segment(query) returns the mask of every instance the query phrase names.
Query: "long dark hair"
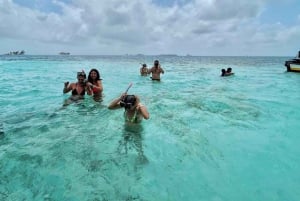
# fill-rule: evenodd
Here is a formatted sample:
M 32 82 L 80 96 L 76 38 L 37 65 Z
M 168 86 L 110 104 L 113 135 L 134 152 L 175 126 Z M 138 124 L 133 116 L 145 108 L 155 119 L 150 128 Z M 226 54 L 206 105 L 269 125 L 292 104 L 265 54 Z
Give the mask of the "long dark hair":
M 90 74 L 91 74 L 91 72 L 95 71 L 97 75 L 96 80 L 96 81 L 101 80 L 103 79 L 100 79 L 100 74 L 98 70 L 96 69 L 91 69 L 88 76 L 88 81 L 92 83 L 93 81 Z

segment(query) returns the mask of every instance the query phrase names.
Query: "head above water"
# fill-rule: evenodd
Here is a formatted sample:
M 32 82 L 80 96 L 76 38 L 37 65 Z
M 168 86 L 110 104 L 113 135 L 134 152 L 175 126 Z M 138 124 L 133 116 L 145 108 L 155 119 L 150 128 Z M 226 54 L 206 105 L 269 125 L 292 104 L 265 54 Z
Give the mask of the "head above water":
M 226 73 L 226 71 L 227 70 L 223 69 L 221 71 L 222 73 L 222 75 L 223 77 Z
M 147 67 L 147 65 L 146 64 L 142 64 L 142 67 Z
M 96 69 L 91 69 L 88 76 L 88 79 L 91 83 L 93 80 L 93 78 L 91 76 L 92 73 L 96 73 L 96 80 L 103 80 L 100 78 L 100 74 L 98 70 Z
M 84 71 L 80 72 L 77 72 L 77 78 L 84 77 L 82 78 L 86 79 L 86 75 Z
M 154 63 L 155 66 L 158 66 L 159 65 L 159 61 L 157 60 L 155 60 Z
M 136 98 L 135 95 L 126 95 L 120 102 L 120 106 L 126 108 L 124 109 L 129 109 L 133 106 L 134 106 L 136 102 Z

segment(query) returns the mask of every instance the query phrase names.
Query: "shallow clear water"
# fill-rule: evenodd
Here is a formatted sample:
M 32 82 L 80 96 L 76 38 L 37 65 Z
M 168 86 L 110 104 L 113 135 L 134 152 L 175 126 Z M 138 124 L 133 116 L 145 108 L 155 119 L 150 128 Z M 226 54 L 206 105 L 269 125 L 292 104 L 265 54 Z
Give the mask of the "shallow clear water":
M 0 61 L 1 84 L 0 103 L 1 110 L 0 117 L 0 200 L 113 200 L 141 200 L 145 201 L 170 200 L 203 200 L 208 201 L 243 200 L 252 201 L 263 200 L 299 200 L 300 172 L 299 125 L 300 115 L 300 74 L 286 72 L 283 63 L 289 58 L 279 57 L 191 57 L 77 56 L 37 56 L 9 57 L 1 56 Z M 100 103 L 94 102 L 89 96 L 82 102 L 62 108 L 64 100 L 68 98 L 69 94 L 62 95 L 64 81 L 76 81 L 76 72 L 84 68 L 87 72 L 92 68 L 100 69 L 104 90 L 104 100 Z M 134 83 L 129 93 L 138 94 L 150 113 L 150 119 L 133 128 L 124 127 L 123 110 L 108 110 L 107 106 L 112 99 L 120 95 L 127 87 L 130 82 Z M 139 76 L 140 63 L 152 64 L 154 59 L 159 59 L 166 72 L 162 77 L 162 82 L 153 82 L 147 77 Z M 231 66 L 236 75 L 229 77 L 220 77 L 220 69 Z

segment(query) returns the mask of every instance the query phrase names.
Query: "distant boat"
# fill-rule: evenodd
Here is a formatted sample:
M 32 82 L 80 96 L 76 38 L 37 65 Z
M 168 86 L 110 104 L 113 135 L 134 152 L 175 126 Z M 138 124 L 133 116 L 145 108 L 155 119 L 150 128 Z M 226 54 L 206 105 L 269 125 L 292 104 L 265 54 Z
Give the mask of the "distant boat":
M 291 59 L 285 62 L 285 66 L 287 67 L 287 71 L 290 72 L 300 72 L 300 51 L 299 51 L 297 56 L 293 59 Z
M 158 56 L 169 57 L 177 57 L 179 55 L 175 54 L 161 54 Z
M 60 52 L 59 55 L 70 55 L 70 53 L 68 52 Z
M 25 53 L 25 51 L 23 50 L 21 51 L 13 51 L 6 54 L 4 55 L 24 55 Z

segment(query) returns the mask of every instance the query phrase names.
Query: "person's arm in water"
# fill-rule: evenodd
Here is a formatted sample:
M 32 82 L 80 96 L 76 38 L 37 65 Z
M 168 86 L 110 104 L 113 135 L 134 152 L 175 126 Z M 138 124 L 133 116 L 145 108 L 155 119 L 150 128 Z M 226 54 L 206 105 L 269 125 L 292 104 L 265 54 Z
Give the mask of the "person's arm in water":
M 161 73 L 164 74 L 164 71 L 161 67 L 160 65 Z
M 90 86 L 88 81 L 86 84 L 86 90 L 88 95 L 92 95 L 93 94 L 92 90 L 91 85 Z
M 120 102 L 126 94 L 122 94 L 121 96 L 115 99 L 109 104 L 108 109 L 117 109 L 121 108 L 120 103 Z
M 151 74 L 153 70 L 153 67 L 151 68 L 147 71 L 149 73 L 147 74 Z
M 94 86 L 91 82 L 87 82 L 87 86 L 91 89 L 91 92 L 93 88 L 97 89 L 101 94 L 103 90 L 103 88 L 101 80 L 98 80 L 96 84 Z
M 137 102 L 136 110 L 140 112 L 142 115 L 144 119 L 149 119 L 150 116 L 148 111 L 145 105 L 144 105 L 140 102 L 140 98 L 137 96 L 135 96 L 137 100 L 138 104 Z
M 92 86 L 94 87 L 92 88 L 95 88 L 100 92 L 104 91 L 103 90 L 102 81 L 101 80 L 97 80 L 97 84 Z
M 148 111 L 146 107 L 147 106 L 142 105 L 144 104 L 139 103 L 137 106 L 136 110 L 137 108 L 137 112 L 138 111 L 141 113 L 144 119 L 149 119 L 150 116 Z

